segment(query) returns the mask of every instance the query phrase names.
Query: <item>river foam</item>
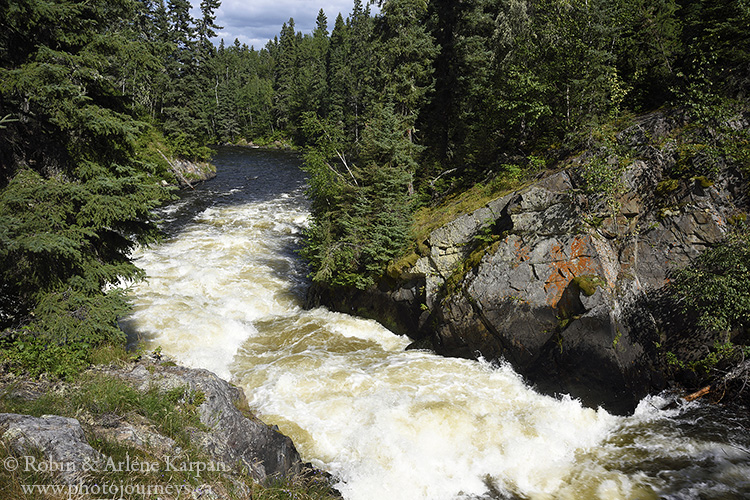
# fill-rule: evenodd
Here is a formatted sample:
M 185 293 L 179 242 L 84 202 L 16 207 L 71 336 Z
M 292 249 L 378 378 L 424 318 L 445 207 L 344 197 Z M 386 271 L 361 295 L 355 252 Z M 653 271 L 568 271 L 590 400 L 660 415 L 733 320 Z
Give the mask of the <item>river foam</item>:
M 538 395 L 509 365 L 439 357 L 427 352 L 404 350 L 410 340 L 393 334 L 377 323 L 319 308 L 306 311 L 301 305 L 306 283 L 304 267 L 294 253 L 308 217 L 302 187 L 250 196 L 230 183 L 224 191 L 216 187 L 200 202 L 188 197 L 163 215 L 176 228 L 162 244 L 135 252 L 136 263 L 146 271 L 149 280 L 131 286 L 136 310 L 123 324 L 150 349 L 158 346 L 184 364 L 209 369 L 243 387 L 253 409 L 268 423 L 275 424 L 293 439 L 304 458 L 333 474 L 346 500 L 443 500 L 488 498 L 571 499 L 741 498 L 750 496 L 750 454 L 747 450 L 747 418 L 712 422 L 699 404 L 668 406 L 673 398 L 655 395 L 644 400 L 632 417 L 617 417 L 600 410 L 586 408 L 571 398 Z M 238 153 L 236 176 L 242 180 L 267 175 L 269 183 L 286 174 L 268 170 L 268 165 L 253 172 Z

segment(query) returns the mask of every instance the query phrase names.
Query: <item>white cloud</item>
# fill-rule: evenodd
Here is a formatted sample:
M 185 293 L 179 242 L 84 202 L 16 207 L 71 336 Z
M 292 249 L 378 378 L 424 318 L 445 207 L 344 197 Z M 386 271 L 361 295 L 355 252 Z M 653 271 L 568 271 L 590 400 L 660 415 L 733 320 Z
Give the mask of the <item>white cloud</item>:
M 352 11 L 354 0 L 224 0 L 216 13 L 218 25 L 223 27 L 216 41 L 223 38 L 226 45 L 233 44 L 235 39 L 259 49 L 280 33 L 282 25 L 292 17 L 295 22 L 295 29 L 304 33 L 311 33 L 315 27 L 317 15 L 322 7 L 327 17 L 329 33 L 332 29 L 338 12 L 346 18 Z M 194 7 L 193 16 L 201 16 L 198 8 L 199 0 L 192 0 Z M 373 13 L 377 7 L 372 5 Z

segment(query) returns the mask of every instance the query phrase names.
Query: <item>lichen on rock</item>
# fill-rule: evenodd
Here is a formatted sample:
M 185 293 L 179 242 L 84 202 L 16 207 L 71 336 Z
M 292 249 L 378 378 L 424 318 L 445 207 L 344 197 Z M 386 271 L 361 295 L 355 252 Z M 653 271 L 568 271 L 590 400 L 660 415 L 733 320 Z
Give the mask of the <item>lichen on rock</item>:
M 740 172 L 724 161 L 713 178 L 672 178 L 680 158 L 673 139 L 686 122 L 680 113 L 655 112 L 641 118 L 614 139 L 628 156 L 616 157 L 607 152 L 586 152 L 569 160 L 560 170 L 515 192 L 504 195 L 430 233 L 415 264 L 376 289 L 358 295 L 377 294 L 380 300 L 379 310 L 391 310 L 388 326 L 415 339 L 415 347 L 429 346 L 438 353 L 450 356 L 507 360 L 537 388 L 551 394 L 567 393 L 594 407 L 601 405 L 618 413 L 629 413 L 646 393 L 663 388 L 666 380 L 655 347 L 660 339 L 651 310 L 642 305 L 647 294 L 666 285 L 670 271 L 689 264 L 699 253 L 722 240 L 737 213 L 746 211 L 747 198 L 737 188 L 746 184 Z M 580 171 L 599 154 L 610 155 L 599 167 L 617 169 L 619 187 L 597 197 Z M 347 302 L 349 311 L 380 319 L 379 313 L 355 297 L 322 301 L 330 306 Z M 425 290 L 419 308 L 412 302 L 399 301 L 398 289 L 408 282 L 409 288 Z M 493 240 L 487 251 L 477 246 L 477 240 Z

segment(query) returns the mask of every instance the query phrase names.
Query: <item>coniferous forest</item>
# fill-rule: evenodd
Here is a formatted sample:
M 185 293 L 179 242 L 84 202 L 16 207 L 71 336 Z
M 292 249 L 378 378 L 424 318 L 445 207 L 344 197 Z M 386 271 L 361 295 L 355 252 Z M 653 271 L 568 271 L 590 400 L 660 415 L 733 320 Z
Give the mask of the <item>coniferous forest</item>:
M 603 128 L 656 108 L 685 107 L 707 121 L 725 112 L 745 110 L 750 78 L 750 1 L 738 0 L 384 0 L 375 16 L 366 1 L 354 0 L 351 12 L 331 19 L 321 10 L 312 33 L 300 33 L 291 18 L 265 47 L 249 47 L 233 40 L 215 44 L 217 0 L 201 0 L 199 17 L 192 17 L 189 0 L 0 0 L 0 349 L 3 363 L 15 369 L 66 376 L 88 365 L 98 348 L 125 343 L 116 321 L 129 307 L 117 283 L 140 275 L 128 256 L 133 247 L 159 239 L 153 210 L 172 196 L 162 182 L 170 176 L 165 157 L 208 159 L 213 144 L 287 144 L 304 152 L 313 212 L 303 256 L 309 261 L 313 280 L 331 286 L 367 287 L 412 243 L 415 211 L 475 185 L 520 181 L 597 140 Z

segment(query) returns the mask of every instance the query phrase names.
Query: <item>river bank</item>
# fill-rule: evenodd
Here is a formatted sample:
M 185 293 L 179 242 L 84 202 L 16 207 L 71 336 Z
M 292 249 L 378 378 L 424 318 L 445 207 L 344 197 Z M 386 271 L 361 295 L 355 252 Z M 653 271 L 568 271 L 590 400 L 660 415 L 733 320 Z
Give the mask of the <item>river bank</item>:
M 304 305 L 309 287 L 306 269 L 296 254 L 309 212 L 297 155 L 244 148 L 219 148 L 215 160 L 219 167 L 216 180 L 179 192 L 177 201 L 161 210 L 165 240 L 132 255 L 149 279 L 132 285 L 133 312 L 120 324 L 146 352 L 168 354 L 213 384 L 227 388 L 230 401 L 235 390 L 203 370 L 208 369 L 243 390 L 250 412 L 291 439 L 300 459 L 327 473 L 345 499 L 455 500 L 500 498 L 651 499 L 664 498 L 719 499 L 750 494 L 750 424 L 746 410 L 687 401 L 668 393 L 647 395 L 625 417 L 589 407 L 566 395 L 542 395 L 508 364 L 440 356 L 423 349 L 408 349 L 410 339 L 387 330 L 377 322 Z M 105 375 L 107 391 L 93 393 L 81 385 L 52 383 L 43 390 L 19 381 L 8 381 L 4 393 L 36 391 L 36 419 L 55 408 L 42 394 L 75 409 L 60 413 L 126 441 L 99 451 L 127 463 L 127 456 L 153 457 L 156 452 L 130 451 L 134 442 L 161 435 L 180 444 L 180 430 L 206 432 L 200 419 L 206 391 L 186 382 L 175 388 L 170 381 L 185 369 L 146 360 L 113 370 L 134 383 L 126 389 L 118 376 Z M 152 427 L 130 403 L 145 400 L 166 419 Z M 154 484 L 197 484 L 196 470 L 188 468 Z M 133 388 L 163 376 L 166 393 L 133 395 Z M 215 488 L 231 486 L 236 478 L 233 472 L 213 477 Z M 134 479 L 105 472 L 99 482 L 115 479 L 134 485 Z M 232 443 L 244 433 L 224 433 L 221 442 Z M 35 484 L 63 484 L 46 476 Z M 23 413 L 19 407 L 5 406 L 4 412 Z M 191 462 L 218 460 L 202 454 Z M 166 454 L 154 461 L 166 469 Z M 97 368 L 93 373 L 108 374 L 112 368 Z M 164 424 L 179 436 L 158 429 Z M 152 477 L 136 475 L 145 485 Z M 86 446 L 97 448 L 96 438 Z
M 630 415 L 644 397 L 681 383 L 687 394 L 711 385 L 710 398 L 747 401 L 750 391 L 744 392 L 747 370 L 725 377 L 741 364 L 747 339 L 741 312 L 728 313 L 733 300 L 745 301 L 746 290 L 712 283 L 716 301 L 700 295 L 701 284 L 690 285 L 695 292 L 689 299 L 679 296 L 674 282 L 679 270 L 689 268 L 700 255 L 746 233 L 747 175 L 741 162 L 723 151 L 735 146 L 731 134 L 748 126 L 747 117 L 739 116 L 723 134 L 693 126 L 685 113 L 675 110 L 639 116 L 634 123 L 591 148 L 575 155 L 521 188 L 503 194 L 437 228 L 415 244 L 414 252 L 392 266 L 378 284 L 366 290 L 313 286 L 308 303 L 374 319 L 415 340 L 414 347 L 431 349 L 440 355 L 508 362 L 537 389 L 548 395 L 569 394 L 593 408 L 600 406 L 619 414 Z M 700 270 L 706 285 L 711 275 L 744 281 L 742 263 L 724 268 L 716 262 L 713 268 Z M 723 332 L 695 325 L 700 310 L 705 322 L 727 313 L 739 318 Z M 739 241 L 735 251 L 747 251 L 747 239 Z M 694 310 L 681 306 L 687 300 L 695 305 Z
M 28 489 L 37 486 L 74 494 L 75 498 L 115 497 L 120 498 L 152 498 L 141 490 L 147 488 L 165 498 L 181 498 L 189 494 L 196 498 L 275 498 L 279 491 L 302 498 L 335 498 L 325 474 L 302 462 L 291 440 L 273 428 L 262 423 L 249 409 L 244 393 L 206 370 L 187 369 L 156 353 L 133 362 L 124 360 L 91 368 L 71 382 L 29 379 L 5 374 L 0 378 L 0 429 L 3 445 L 2 493 L 17 498 L 68 498 Z

